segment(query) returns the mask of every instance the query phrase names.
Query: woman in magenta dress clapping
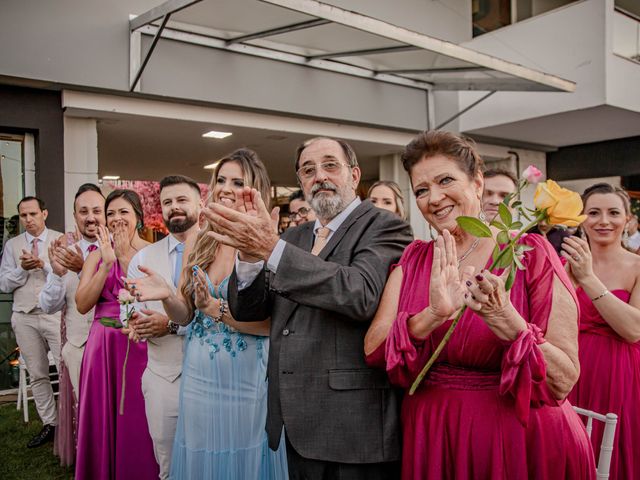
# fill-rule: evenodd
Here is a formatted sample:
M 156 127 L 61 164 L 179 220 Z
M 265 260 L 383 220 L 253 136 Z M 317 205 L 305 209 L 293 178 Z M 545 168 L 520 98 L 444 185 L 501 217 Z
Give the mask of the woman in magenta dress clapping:
M 640 256 L 626 250 L 622 244 L 623 233 L 630 218 L 630 204 L 628 195 L 621 189 L 601 182 L 589 188 L 583 194 L 584 209 L 587 219 L 581 226 L 588 240 L 572 237 L 564 240 L 562 255 L 567 259 L 569 273 L 576 285 L 580 308 L 579 354 L 581 369 L 580 379 L 569 397 L 574 405 L 601 413 L 615 413 L 619 416 L 614 443 L 610 474 L 611 479 L 640 479 L 640 353 Z M 600 422 L 593 422 L 592 441 L 597 458 L 604 428 Z
M 108 232 L 100 226 L 99 249 L 89 254 L 84 264 L 76 297 L 77 309 L 83 314 L 95 307 L 95 314 L 84 352 L 80 376 L 78 418 L 78 440 L 75 478 L 79 480 L 149 480 L 158 478 L 158 469 L 147 424 L 141 384 L 142 375 L 147 363 L 146 343 L 128 343 L 127 336 L 116 329 L 103 326 L 98 319 L 102 317 L 120 318 L 118 291 L 124 287 L 122 279 L 126 274 L 129 262 L 135 253 L 147 244 L 137 233 L 143 222 L 142 207 L 138 195 L 130 190 L 113 190 L 106 199 L 105 208 Z M 123 414 L 118 412 L 123 382 L 123 363 L 128 350 Z M 109 232 L 114 239 L 111 243 Z
M 564 400 L 579 376 L 577 344 L 578 311 L 571 283 L 552 247 L 539 234 L 524 235 L 520 241 L 530 247 L 523 260 L 526 269 L 517 272 L 512 290 L 505 292 L 502 271 L 487 272 L 494 246 L 492 238 L 475 238 L 457 227 L 457 216 L 480 216 L 483 183 L 482 162 L 470 141 L 447 132 L 430 131 L 420 134 L 406 147 L 401 160 L 409 174 L 418 207 L 429 224 L 441 234 L 435 242 L 413 241 L 390 276 L 377 313 L 365 340 L 368 363 L 385 367 L 392 383 L 408 389 L 442 338 L 457 310 L 465 304 L 469 307 L 440 356 L 414 395 L 405 395 L 402 408 L 403 442 L 402 478 L 407 479 L 518 479 L 595 478 L 593 455 L 585 429 L 569 403 Z

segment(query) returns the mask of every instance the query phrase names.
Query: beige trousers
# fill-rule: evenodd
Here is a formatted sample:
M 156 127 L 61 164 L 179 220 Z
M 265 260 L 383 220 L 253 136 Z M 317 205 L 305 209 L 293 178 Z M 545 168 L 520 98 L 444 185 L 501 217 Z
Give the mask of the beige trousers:
M 80 370 L 84 351 L 84 347 L 79 347 L 72 345 L 68 340 L 62 348 L 61 355 L 66 367 L 72 385 L 76 400 L 79 401 L 79 384 Z
M 60 358 L 60 314 L 29 313 L 13 312 L 11 322 L 21 354 L 25 362 L 30 378 L 30 383 L 37 411 L 44 425 L 57 425 L 56 405 L 49 376 L 49 368 L 48 351 L 51 351 L 58 370 Z
M 180 377 L 171 382 L 157 375 L 147 368 L 144 372 L 142 379 L 142 390 L 145 401 L 145 407 L 149 430 L 153 442 L 155 458 L 159 466 L 159 479 L 164 480 L 169 478 L 170 464 L 174 439 L 177 425 L 180 384 Z

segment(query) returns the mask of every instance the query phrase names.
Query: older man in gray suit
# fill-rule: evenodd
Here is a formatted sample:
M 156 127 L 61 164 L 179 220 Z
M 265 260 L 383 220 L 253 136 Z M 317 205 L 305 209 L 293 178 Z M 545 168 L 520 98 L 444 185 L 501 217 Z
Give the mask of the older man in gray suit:
M 354 151 L 345 142 L 328 138 L 314 138 L 299 146 L 296 165 L 299 182 L 318 219 L 288 230 L 280 237 L 276 234 L 268 212 L 256 192 L 246 189 L 237 199 L 239 212 L 214 203 L 205 212 L 218 240 L 236 247 L 240 253 L 229 287 L 231 312 L 238 321 L 254 321 L 272 317 L 271 344 L 268 369 L 269 387 L 267 430 L 271 448 L 276 449 L 283 427 L 286 433 L 290 479 L 352 478 L 357 479 L 397 478 L 399 474 L 398 460 L 400 455 L 397 394 L 389 385 L 384 372 L 366 367 L 363 347 L 364 336 L 376 311 L 389 270 L 412 239 L 410 227 L 395 215 L 376 208 L 368 201 L 361 202 L 355 193 L 361 176 Z

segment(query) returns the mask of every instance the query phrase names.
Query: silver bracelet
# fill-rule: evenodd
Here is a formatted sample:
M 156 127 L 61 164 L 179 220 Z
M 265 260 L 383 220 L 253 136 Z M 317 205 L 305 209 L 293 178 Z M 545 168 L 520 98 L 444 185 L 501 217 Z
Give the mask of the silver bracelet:
M 225 313 L 227 312 L 227 303 L 226 301 L 221 299 L 220 301 L 219 312 L 218 314 L 213 320 L 217 322 L 221 322 Z
M 591 301 L 594 302 L 600 299 L 610 293 L 608 289 L 605 289 L 601 294 L 593 298 L 591 298 Z

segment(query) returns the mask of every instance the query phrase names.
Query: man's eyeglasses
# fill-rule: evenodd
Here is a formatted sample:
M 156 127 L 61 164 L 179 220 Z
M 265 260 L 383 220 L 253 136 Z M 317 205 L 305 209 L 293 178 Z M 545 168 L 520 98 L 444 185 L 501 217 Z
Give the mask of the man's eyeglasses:
M 325 172 L 330 174 L 337 173 L 344 166 L 349 166 L 341 162 L 335 161 L 326 161 L 318 165 L 314 164 L 310 164 L 302 166 L 297 170 L 297 174 L 300 179 L 307 180 L 313 178 L 316 174 L 319 168 Z
M 311 210 L 311 209 L 305 207 L 301 207 L 295 212 L 290 212 L 289 217 L 290 221 L 297 221 L 298 216 L 302 219 L 306 219 L 309 214 Z

